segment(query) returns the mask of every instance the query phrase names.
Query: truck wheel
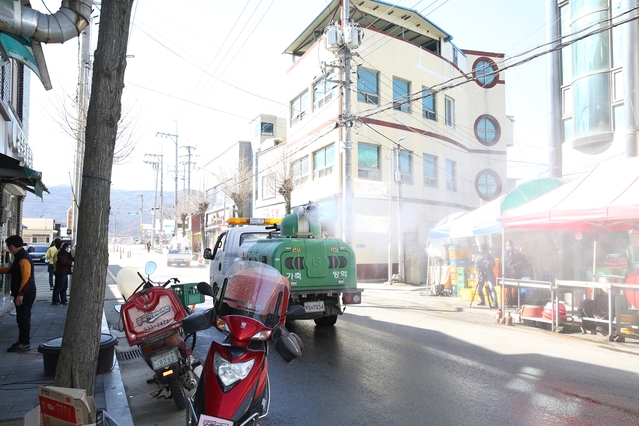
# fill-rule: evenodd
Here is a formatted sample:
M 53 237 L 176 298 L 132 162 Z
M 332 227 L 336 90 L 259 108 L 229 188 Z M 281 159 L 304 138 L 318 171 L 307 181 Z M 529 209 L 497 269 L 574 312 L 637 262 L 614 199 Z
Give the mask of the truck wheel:
M 315 324 L 319 327 L 327 327 L 332 326 L 336 323 L 337 319 L 337 315 L 329 315 L 331 316 L 326 316 L 316 319 L 314 319 Z

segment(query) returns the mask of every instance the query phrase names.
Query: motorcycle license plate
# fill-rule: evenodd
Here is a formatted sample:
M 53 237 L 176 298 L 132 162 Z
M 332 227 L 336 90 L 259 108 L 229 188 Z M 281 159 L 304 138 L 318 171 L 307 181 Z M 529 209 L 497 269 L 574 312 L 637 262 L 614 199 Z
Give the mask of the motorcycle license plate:
M 172 350 L 155 355 L 150 356 L 153 370 L 157 370 L 164 367 L 178 362 L 178 357 L 177 348 L 172 349 Z
M 211 416 L 203 415 L 201 415 L 199 419 L 198 426 L 233 426 L 233 422 L 232 421 L 219 418 Z
M 305 302 L 304 305 L 305 311 L 306 313 L 323 312 L 325 311 L 324 301 L 315 301 L 311 302 Z

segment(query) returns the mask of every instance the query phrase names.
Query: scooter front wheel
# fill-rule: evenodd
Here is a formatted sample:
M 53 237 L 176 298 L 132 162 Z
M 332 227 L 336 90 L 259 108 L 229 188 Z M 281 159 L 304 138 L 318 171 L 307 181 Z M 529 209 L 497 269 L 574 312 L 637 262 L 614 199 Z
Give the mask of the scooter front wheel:
M 170 389 L 172 397 L 176 406 L 180 410 L 185 410 L 186 406 L 186 398 L 181 384 L 179 380 L 173 380 L 168 384 Z

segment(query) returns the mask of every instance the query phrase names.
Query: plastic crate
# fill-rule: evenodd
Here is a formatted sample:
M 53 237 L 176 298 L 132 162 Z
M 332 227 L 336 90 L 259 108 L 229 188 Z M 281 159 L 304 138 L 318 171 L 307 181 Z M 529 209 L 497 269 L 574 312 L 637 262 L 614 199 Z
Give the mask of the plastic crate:
M 203 303 L 205 299 L 204 295 L 198 292 L 197 287 L 197 283 L 189 283 L 185 284 L 179 284 L 170 286 L 175 290 L 176 294 L 181 301 L 185 306 L 196 304 Z

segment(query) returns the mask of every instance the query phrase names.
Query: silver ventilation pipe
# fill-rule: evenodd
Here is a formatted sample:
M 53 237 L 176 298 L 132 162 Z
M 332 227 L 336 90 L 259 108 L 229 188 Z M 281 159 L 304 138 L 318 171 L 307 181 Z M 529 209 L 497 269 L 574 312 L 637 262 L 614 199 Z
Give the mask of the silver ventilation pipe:
M 0 0 L 0 30 L 9 33 L 26 37 L 38 42 L 47 43 L 62 43 L 78 36 L 89 23 L 91 18 L 93 0 L 63 0 L 60 8 L 56 13 L 47 15 L 30 8 L 28 0 L 12 2 L 4 0 Z

